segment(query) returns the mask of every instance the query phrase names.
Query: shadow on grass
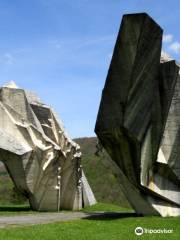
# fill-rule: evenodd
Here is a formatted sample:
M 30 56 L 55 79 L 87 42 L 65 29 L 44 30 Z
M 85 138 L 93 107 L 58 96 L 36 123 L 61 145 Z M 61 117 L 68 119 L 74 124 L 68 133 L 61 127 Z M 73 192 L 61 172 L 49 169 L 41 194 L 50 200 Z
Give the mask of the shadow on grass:
M 102 212 L 104 213 L 92 212 L 93 213 L 87 212 L 88 216 L 86 217 L 85 218 L 85 219 L 90 220 L 112 220 L 124 218 L 135 217 L 140 217 L 143 215 L 136 214 L 138 213 L 130 212 Z
M 33 210 L 29 207 L 31 206 L 2 206 L 1 204 L 0 208 L 0 212 L 28 212 Z

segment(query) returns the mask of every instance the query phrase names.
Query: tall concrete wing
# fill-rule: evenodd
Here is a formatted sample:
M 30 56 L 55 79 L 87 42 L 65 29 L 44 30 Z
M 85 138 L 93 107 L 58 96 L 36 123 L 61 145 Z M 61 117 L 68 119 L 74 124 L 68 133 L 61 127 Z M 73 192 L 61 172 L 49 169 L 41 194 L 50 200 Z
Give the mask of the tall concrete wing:
M 162 39 L 162 28 L 150 17 L 145 13 L 140 14 L 132 14 L 124 15 L 122 21 L 103 92 L 96 123 L 95 131 L 100 141 L 111 157 L 119 167 L 119 174 L 121 177 L 120 185 L 130 203 L 137 213 L 145 215 L 154 215 L 171 216 L 180 215 L 180 170 L 179 172 L 180 160 L 179 144 L 180 138 L 180 85 L 179 68 L 175 61 L 165 59 L 160 63 Z
M 95 204 L 95 198 L 92 198 L 93 193 L 84 195 L 83 173 L 82 172 L 80 147 L 70 139 L 65 131 L 61 122 L 57 117 L 53 110 L 48 106 L 42 103 L 36 95 L 25 91 L 17 87 L 13 82 L 0 89 L 0 159 L 5 165 L 15 185 L 20 192 L 28 198 L 31 206 L 34 210 L 57 211 L 63 209 L 78 210 L 87 205 Z

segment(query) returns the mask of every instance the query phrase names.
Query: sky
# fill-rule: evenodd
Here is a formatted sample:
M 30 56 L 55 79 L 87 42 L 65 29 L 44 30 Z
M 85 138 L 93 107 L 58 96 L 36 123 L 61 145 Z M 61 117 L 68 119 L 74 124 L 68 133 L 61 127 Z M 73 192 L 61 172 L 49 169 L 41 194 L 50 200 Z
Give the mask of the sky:
M 12 80 L 21 88 L 27 89 L 37 93 L 42 100 L 49 105 L 56 111 L 63 122 L 67 131 L 72 138 L 94 136 L 94 129 L 102 92 L 121 20 L 123 14 L 141 12 L 146 12 L 164 29 L 163 44 L 163 49 L 175 59 L 180 61 L 180 32 L 179 28 L 180 14 L 180 0 L 0 0 L 0 87 Z

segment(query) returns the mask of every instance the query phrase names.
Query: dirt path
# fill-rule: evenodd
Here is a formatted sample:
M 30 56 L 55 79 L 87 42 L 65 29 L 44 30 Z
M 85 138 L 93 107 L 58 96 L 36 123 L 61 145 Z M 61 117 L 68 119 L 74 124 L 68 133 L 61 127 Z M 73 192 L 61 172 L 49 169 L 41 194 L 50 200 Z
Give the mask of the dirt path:
M 15 227 L 25 225 L 29 225 L 44 224 L 49 223 L 66 221 L 80 219 L 97 219 L 114 218 L 118 218 L 127 217 L 131 215 L 131 213 L 121 213 L 95 212 L 91 213 L 77 212 L 68 212 L 62 213 L 47 213 L 31 214 L 11 216 L 0 216 L 0 228 L 11 227 Z

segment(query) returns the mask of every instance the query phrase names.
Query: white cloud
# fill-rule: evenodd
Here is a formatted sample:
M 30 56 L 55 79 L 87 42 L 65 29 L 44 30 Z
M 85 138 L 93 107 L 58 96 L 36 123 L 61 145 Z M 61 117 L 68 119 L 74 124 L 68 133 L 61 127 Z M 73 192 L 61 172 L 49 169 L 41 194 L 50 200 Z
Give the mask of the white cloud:
M 29 47 L 25 47 L 23 48 L 17 48 L 12 51 L 13 55 L 16 54 L 16 55 L 19 54 L 17 55 L 21 54 L 25 54 L 29 53 L 32 49 Z
M 105 36 L 95 37 L 87 39 L 82 39 L 81 42 L 80 47 L 83 47 L 97 45 L 102 45 L 100 44 L 105 43 L 112 42 L 115 38 L 115 36 L 113 35 L 107 35 Z
M 177 54 L 179 54 L 180 52 L 180 42 L 176 41 L 172 43 L 169 47 L 170 50 Z
M 5 63 L 10 65 L 14 63 L 14 59 L 12 55 L 9 53 L 5 53 L 4 56 Z
M 111 42 L 115 41 L 115 36 L 113 35 L 107 35 L 103 36 L 98 36 L 86 38 L 78 38 L 67 40 L 68 39 L 62 40 L 54 39 L 47 42 L 53 47 L 57 49 L 72 48 L 72 47 L 77 49 L 89 47 L 100 46 L 103 44 L 113 43 Z
M 0 58 L 0 63 L 7 65 L 11 65 L 14 64 L 14 56 L 13 58 L 12 54 L 8 53 L 3 54 Z
M 173 35 L 171 34 L 166 34 L 168 35 L 163 35 L 163 42 L 165 43 L 169 43 L 173 41 Z
M 161 62 L 165 62 L 173 60 L 173 59 L 168 53 L 163 50 L 161 52 Z
M 58 49 L 62 48 L 62 42 L 58 40 L 52 40 L 48 42 L 54 47 Z
M 108 60 L 111 60 L 113 55 L 114 54 L 110 53 L 108 55 Z

